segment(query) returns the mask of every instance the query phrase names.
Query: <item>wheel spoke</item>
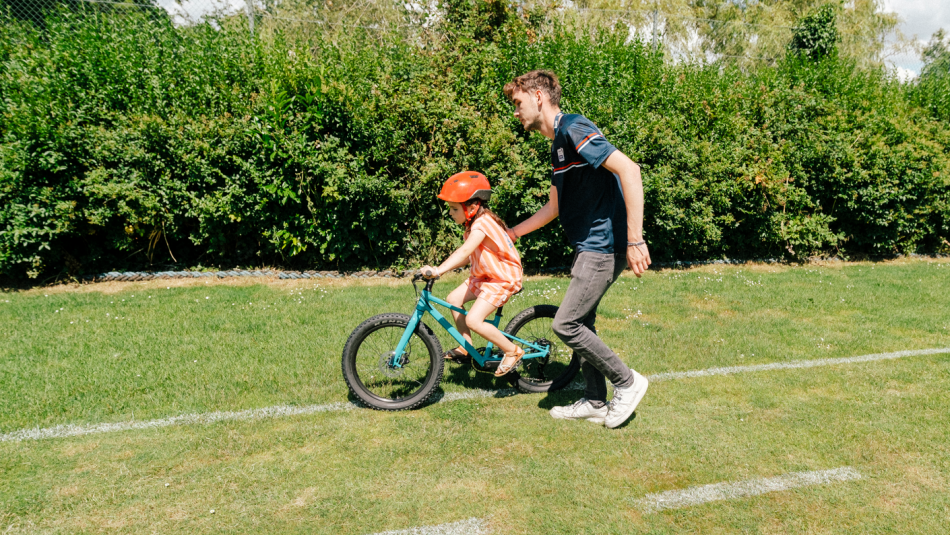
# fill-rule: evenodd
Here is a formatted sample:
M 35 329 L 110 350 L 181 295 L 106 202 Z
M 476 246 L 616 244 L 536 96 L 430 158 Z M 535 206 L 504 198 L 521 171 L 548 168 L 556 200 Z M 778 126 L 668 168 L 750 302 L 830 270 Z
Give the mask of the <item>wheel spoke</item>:
M 358 378 L 366 390 L 376 396 L 389 400 L 397 401 L 408 398 L 417 393 L 424 386 L 431 371 L 431 363 L 426 346 L 416 333 L 411 336 L 402 356 L 403 364 L 399 366 L 392 366 L 394 352 L 406 327 L 402 325 L 385 325 L 367 335 L 357 349 L 355 361 Z
M 526 314 L 511 327 L 512 334 L 530 343 L 547 346 L 549 350 L 547 357 L 523 359 L 521 366 L 519 384 L 524 390 L 540 392 L 563 387 L 576 371 L 577 364 L 572 351 L 563 344 L 553 331 L 553 320 L 556 313 L 556 307 L 540 305 L 521 314 Z M 526 352 L 534 351 L 526 348 Z

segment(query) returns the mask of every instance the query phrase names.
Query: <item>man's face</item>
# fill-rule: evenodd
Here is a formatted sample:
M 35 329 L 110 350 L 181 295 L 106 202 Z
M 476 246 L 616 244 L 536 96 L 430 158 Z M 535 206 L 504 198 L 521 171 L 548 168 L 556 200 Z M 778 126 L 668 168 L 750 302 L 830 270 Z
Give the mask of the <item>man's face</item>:
M 514 116 L 519 120 L 526 131 L 536 131 L 540 130 L 542 122 L 541 105 L 541 91 L 526 92 L 521 90 L 516 90 L 512 95 L 512 102 L 514 106 Z

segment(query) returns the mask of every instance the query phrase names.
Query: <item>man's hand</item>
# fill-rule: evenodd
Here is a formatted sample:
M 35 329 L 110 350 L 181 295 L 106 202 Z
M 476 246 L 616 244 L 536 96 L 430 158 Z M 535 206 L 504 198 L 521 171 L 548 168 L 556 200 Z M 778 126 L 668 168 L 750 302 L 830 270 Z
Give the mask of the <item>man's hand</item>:
M 639 278 L 648 268 L 651 263 L 650 254 L 647 246 L 645 243 L 638 246 L 627 246 L 627 260 L 628 266 L 635 274 Z
M 518 238 L 518 236 L 517 236 L 512 228 L 507 228 L 507 233 L 512 242 L 517 242 Z

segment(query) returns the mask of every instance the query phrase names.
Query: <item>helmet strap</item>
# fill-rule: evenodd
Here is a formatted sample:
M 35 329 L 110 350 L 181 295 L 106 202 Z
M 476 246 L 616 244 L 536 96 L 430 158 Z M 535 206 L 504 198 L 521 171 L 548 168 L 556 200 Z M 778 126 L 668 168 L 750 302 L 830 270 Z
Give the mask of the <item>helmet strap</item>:
M 470 221 L 476 214 L 481 205 L 480 201 L 474 201 L 467 205 L 463 205 L 463 208 L 466 219 L 466 223 L 470 222 Z M 475 208 L 470 214 L 469 210 L 469 206 L 473 206 L 471 205 L 475 205 Z

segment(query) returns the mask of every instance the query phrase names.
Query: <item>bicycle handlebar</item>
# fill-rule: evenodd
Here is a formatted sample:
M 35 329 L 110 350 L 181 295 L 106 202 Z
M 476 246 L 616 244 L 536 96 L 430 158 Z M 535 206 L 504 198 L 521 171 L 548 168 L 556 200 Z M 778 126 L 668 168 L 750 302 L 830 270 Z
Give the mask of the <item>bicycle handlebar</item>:
M 426 291 L 431 291 L 433 286 L 435 282 L 439 277 L 428 277 L 421 272 L 413 275 L 412 280 L 413 285 L 415 288 L 415 283 L 419 281 L 424 281 Z M 431 271 L 427 275 L 432 275 L 433 273 Z
M 430 270 L 431 271 L 421 272 L 414 274 L 412 279 L 413 281 L 426 280 L 435 280 L 440 278 L 440 276 L 435 276 L 434 272 Z

